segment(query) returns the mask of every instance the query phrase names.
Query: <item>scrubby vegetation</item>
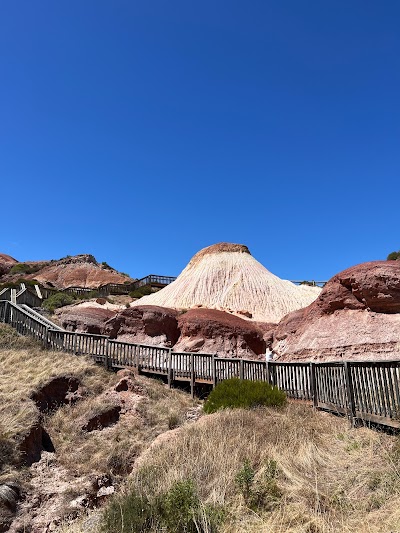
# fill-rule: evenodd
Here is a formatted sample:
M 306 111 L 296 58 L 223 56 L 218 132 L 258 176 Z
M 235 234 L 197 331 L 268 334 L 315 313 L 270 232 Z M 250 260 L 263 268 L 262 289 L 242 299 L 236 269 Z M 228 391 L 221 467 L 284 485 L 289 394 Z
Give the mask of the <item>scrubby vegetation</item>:
M 200 500 L 197 489 L 192 480 L 186 479 L 174 483 L 169 490 L 151 498 L 143 491 L 139 493 L 137 489 L 132 489 L 114 498 L 107 507 L 104 514 L 102 528 L 105 533 L 143 533 L 155 531 L 198 533 L 209 533 L 216 532 L 220 523 L 222 523 L 224 516 L 223 510 L 215 505 L 206 505 Z
M 387 256 L 387 260 L 400 260 L 400 249 L 399 251 L 395 251 L 391 253 Z
M 132 298 L 140 298 L 143 296 L 151 294 L 153 291 L 152 287 L 149 285 L 145 285 L 143 286 L 130 292 L 129 295 Z
M 50 297 L 43 301 L 42 306 L 46 309 L 52 312 L 61 307 L 72 304 L 80 300 L 85 300 L 99 297 L 99 291 L 95 290 L 75 294 L 66 292 L 57 292 L 51 295 Z
M 58 292 L 51 295 L 50 297 L 43 301 L 42 306 L 50 312 L 54 312 L 58 308 L 68 305 L 73 304 L 76 299 L 75 297 L 67 293 L 63 292 Z
M 36 272 L 42 268 L 43 264 L 35 264 L 35 265 L 24 263 L 18 263 L 14 265 L 13 265 L 9 272 L 11 274 L 31 274 Z
M 210 394 L 204 405 L 204 411 L 207 413 L 213 413 L 221 409 L 232 408 L 251 408 L 259 406 L 271 406 L 278 407 L 283 406 L 286 402 L 286 394 L 276 387 L 272 386 L 265 382 L 259 381 L 241 380 L 237 377 L 220 382 Z
M 32 287 L 38 283 L 36 280 L 35 280 L 20 278 L 15 282 L 11 282 L 1 283 L 0 286 L 0 290 L 4 288 L 13 288 L 20 289 L 21 283 L 23 283 L 27 286 L 28 286 Z

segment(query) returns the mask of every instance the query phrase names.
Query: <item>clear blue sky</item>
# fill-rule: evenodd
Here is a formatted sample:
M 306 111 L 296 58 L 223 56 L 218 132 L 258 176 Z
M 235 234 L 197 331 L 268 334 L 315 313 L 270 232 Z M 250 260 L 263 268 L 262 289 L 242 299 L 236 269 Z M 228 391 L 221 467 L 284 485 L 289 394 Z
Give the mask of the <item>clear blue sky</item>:
M 356 263 L 383 258 L 391 251 L 400 249 L 399 215 L 400 137 L 400 5 L 399 1 L 339 0 L 208 1 L 58 0 L 2 0 L 0 4 L 0 153 L 1 211 L 0 251 L 21 260 L 58 258 L 67 254 L 88 253 L 137 278 L 150 273 L 177 275 L 196 251 L 220 240 L 247 244 L 255 257 L 274 273 L 287 279 L 325 279 Z

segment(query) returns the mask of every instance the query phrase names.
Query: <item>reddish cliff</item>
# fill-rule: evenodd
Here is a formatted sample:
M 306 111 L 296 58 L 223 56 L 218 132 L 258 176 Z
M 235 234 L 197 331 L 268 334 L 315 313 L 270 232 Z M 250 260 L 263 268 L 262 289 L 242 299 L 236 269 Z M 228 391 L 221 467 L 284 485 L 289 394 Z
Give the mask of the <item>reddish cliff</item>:
M 327 284 L 316 301 L 307 307 L 289 314 L 280 321 L 274 333 L 273 350 L 280 358 L 290 360 L 306 360 L 313 359 L 328 360 L 349 359 L 400 359 L 400 261 L 375 261 L 354 266 L 334 276 Z

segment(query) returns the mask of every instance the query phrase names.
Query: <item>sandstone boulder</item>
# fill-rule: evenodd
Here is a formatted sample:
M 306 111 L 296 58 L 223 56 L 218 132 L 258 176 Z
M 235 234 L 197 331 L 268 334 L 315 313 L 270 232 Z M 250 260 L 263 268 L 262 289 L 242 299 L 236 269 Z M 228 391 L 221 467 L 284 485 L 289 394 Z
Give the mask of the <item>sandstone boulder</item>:
M 345 359 L 353 360 L 400 359 L 400 263 L 396 261 L 375 261 L 354 266 L 334 276 L 326 285 L 317 300 L 307 307 L 289 314 L 281 320 L 274 332 L 272 349 L 279 358 L 289 360 L 320 360 L 331 361 Z
M 106 322 L 103 329 L 103 333 L 111 337 L 130 342 L 156 345 L 173 346 L 177 341 L 179 337 L 178 320 L 177 321 L 178 312 L 171 309 L 154 306 L 139 306 L 124 310 Z
M 116 315 L 117 311 L 99 307 L 78 305 L 76 306 L 69 306 L 58 310 L 56 314 L 62 327 L 68 331 L 74 331 L 86 333 L 99 334 L 103 331 L 104 326 L 107 321 Z
M 174 351 L 187 351 L 194 352 L 215 353 L 220 356 L 233 357 L 263 358 L 266 350 L 266 343 L 263 337 L 263 331 L 253 323 L 225 312 L 216 310 L 197 308 L 180 315 L 178 320 L 181 333 L 179 341 L 174 347 Z

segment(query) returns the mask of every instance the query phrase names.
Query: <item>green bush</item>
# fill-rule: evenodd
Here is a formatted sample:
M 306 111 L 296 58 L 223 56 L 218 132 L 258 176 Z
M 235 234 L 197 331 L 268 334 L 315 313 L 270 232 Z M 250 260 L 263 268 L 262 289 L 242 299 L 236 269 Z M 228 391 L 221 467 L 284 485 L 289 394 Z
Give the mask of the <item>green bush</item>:
M 40 269 L 40 266 L 36 265 L 31 265 L 23 263 L 18 263 L 14 265 L 13 265 L 9 273 L 12 274 L 30 274 L 36 272 Z
M 390 253 L 387 257 L 387 260 L 400 260 L 400 251 L 396 251 L 398 252 L 394 252 Z
M 242 468 L 236 473 L 235 481 L 246 503 L 252 510 L 256 511 L 261 508 L 266 508 L 270 509 L 277 504 L 283 495 L 276 482 L 278 470 L 276 461 L 270 459 L 266 462 L 265 466 L 261 471 L 261 475 L 256 477 L 256 470 L 251 466 L 250 461 L 246 458 Z
M 220 409 L 229 408 L 251 408 L 259 406 L 272 406 L 276 407 L 283 406 L 286 402 L 286 394 L 274 386 L 262 381 L 241 380 L 237 378 L 233 378 L 220 382 L 210 394 L 204 405 L 204 411 L 207 413 L 214 413 Z
M 63 292 L 59 292 L 52 295 L 47 299 L 43 302 L 42 306 L 51 312 L 54 312 L 55 309 L 74 303 L 75 299 L 72 295 Z
M 202 504 L 193 481 L 189 480 L 177 481 L 167 492 L 152 498 L 140 493 L 136 490 L 132 490 L 127 494 L 117 496 L 110 501 L 103 514 L 102 521 L 102 532 L 107 533 L 140 533 L 164 531 L 168 532 L 205 533 L 214 533 L 218 531 L 218 525 L 222 522 L 224 514 L 219 508 Z
M 139 288 L 135 290 L 130 292 L 129 295 L 132 298 L 140 298 L 143 296 L 151 294 L 153 291 L 151 286 L 147 285 L 140 287 Z
M 100 297 L 100 294 L 98 290 L 93 290 L 84 292 L 81 293 L 76 295 L 76 298 L 81 300 L 85 300 L 89 299 L 96 298 Z

